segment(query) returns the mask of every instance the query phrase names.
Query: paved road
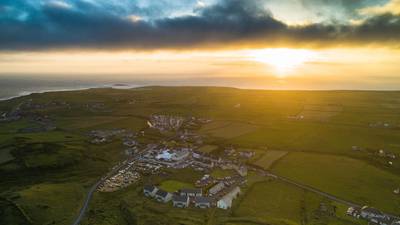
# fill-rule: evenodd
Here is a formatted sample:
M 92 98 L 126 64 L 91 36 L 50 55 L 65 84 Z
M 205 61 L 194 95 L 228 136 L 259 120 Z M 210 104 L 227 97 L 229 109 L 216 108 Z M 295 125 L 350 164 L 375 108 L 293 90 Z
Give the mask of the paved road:
M 123 167 L 126 166 L 129 161 L 128 159 L 126 162 L 127 163 L 122 163 L 122 164 L 115 168 L 104 177 L 95 183 L 90 189 L 86 197 L 84 204 L 81 209 L 78 216 L 75 220 L 73 224 L 74 225 L 79 225 L 85 214 L 90 202 L 93 195 L 93 194 L 101 183 L 113 175 L 117 172 Z
M 80 223 L 80 222 L 84 216 L 87 209 L 89 205 L 89 203 L 91 199 L 94 192 L 96 191 L 97 187 L 101 184 L 103 180 L 100 180 L 92 186 L 89 191 L 85 200 L 84 204 L 81 209 L 78 216 L 73 224 L 74 225 L 79 225 Z

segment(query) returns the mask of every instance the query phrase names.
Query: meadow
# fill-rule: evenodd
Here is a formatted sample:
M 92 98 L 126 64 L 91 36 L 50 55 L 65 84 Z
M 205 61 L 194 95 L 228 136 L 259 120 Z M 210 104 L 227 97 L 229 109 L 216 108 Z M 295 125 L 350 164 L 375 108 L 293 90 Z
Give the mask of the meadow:
M 294 152 L 289 154 L 277 163 L 273 169 L 276 174 L 295 180 L 336 196 L 364 205 L 369 205 L 396 214 L 400 214 L 400 197 L 393 195 L 393 190 L 399 187 L 400 181 L 400 177 L 387 171 L 377 168 L 359 160 L 341 156 Z
M 36 94 L 0 102 L 0 112 L 10 112 L 19 104 L 30 101 L 41 106 L 37 108 L 24 107 L 24 115 L 29 115 L 20 120 L 0 123 L 0 216 L 0 224 L 70 224 L 80 207 L 82 200 L 90 186 L 117 163 L 126 158 L 121 140 L 117 138 L 108 143 L 98 145 L 90 144 L 88 134 L 91 130 L 104 129 L 126 129 L 136 132 L 143 130 L 146 135 L 137 139 L 140 143 L 145 145 L 158 140 L 166 135 L 147 128 L 146 122 L 151 114 L 159 114 L 200 117 L 213 120 L 197 132 L 205 139 L 201 151 L 220 156 L 225 148 L 256 150 L 256 156 L 247 162 L 263 167 L 283 176 L 358 204 L 368 204 L 385 211 L 400 214 L 400 198 L 392 192 L 400 186 L 400 92 L 354 91 L 273 91 L 210 87 L 147 87 L 128 90 L 104 89 Z M 193 183 L 205 174 L 187 169 L 178 171 L 167 169 L 162 176 L 150 177 L 146 176 L 137 184 L 113 193 L 95 193 L 93 201 L 83 224 L 208 224 L 213 225 L 300 224 L 360 224 L 343 215 L 347 207 L 295 187 L 275 181 L 267 181 L 256 175 L 248 178 L 259 181 L 244 188 L 245 193 L 231 211 L 186 209 L 182 211 L 142 197 L 142 185 L 150 182 L 161 185 L 171 191 Z M 37 126 L 36 116 L 46 116 L 58 128 L 44 132 L 19 132 L 24 128 Z M 321 203 L 328 205 L 330 209 L 336 207 L 336 213 L 327 215 L 319 210 Z M 380 149 L 395 154 L 397 159 L 389 159 L 376 155 Z M 214 170 L 211 174 L 218 177 L 229 175 L 232 171 Z M 311 118 L 297 119 L 292 118 L 302 114 Z M 69 105 L 55 105 L 50 102 L 65 102 Z M 355 151 L 354 146 L 361 150 Z

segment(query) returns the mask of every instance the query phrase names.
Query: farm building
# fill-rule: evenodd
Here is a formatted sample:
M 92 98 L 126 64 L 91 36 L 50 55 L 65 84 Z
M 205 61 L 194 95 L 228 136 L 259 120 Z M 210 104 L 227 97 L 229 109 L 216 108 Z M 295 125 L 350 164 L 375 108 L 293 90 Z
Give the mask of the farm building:
M 205 197 L 197 196 L 199 197 L 195 197 L 194 202 L 195 202 L 195 206 L 199 208 L 210 208 L 211 206 L 211 199 L 209 197 Z
M 232 207 L 232 203 L 235 198 L 240 194 L 240 188 L 238 187 L 236 187 L 233 189 L 228 193 L 221 198 L 217 203 L 217 207 L 223 209 L 228 209 Z
M 202 189 L 181 189 L 180 191 L 180 195 L 183 196 L 194 197 L 198 197 L 202 196 Z
M 156 193 L 158 190 L 159 189 L 155 186 L 151 185 L 147 185 L 143 187 L 145 188 L 144 189 L 143 191 L 145 196 L 150 197 L 154 197 Z
M 159 189 L 156 193 L 155 195 L 155 199 L 160 202 L 165 202 L 165 203 L 171 200 L 172 198 L 172 194 L 163 190 Z
M 214 195 L 216 194 L 225 188 L 225 184 L 222 182 L 220 182 L 218 183 L 209 189 L 209 193 L 210 195 Z
M 172 198 L 173 204 L 174 207 L 183 208 L 185 208 L 189 206 L 189 197 L 187 196 L 174 195 Z

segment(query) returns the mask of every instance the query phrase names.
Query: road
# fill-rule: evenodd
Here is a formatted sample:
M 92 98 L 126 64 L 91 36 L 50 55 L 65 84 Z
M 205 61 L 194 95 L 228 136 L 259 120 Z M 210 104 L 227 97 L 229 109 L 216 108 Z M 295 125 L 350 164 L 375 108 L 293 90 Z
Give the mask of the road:
M 98 186 L 102 183 L 103 180 L 100 180 L 92 186 L 89 191 L 85 200 L 84 204 L 81 209 L 78 216 L 75 220 L 73 224 L 74 225 L 79 225 L 80 223 L 80 222 L 84 216 L 87 209 L 89 205 L 89 203 L 91 199 L 93 194 L 96 190 Z
M 117 172 L 123 167 L 126 166 L 129 161 L 128 159 L 125 163 L 123 163 L 111 171 L 104 177 L 98 181 L 90 188 L 83 205 L 81 209 L 80 210 L 78 217 L 75 220 L 73 224 L 74 225 L 79 225 L 85 214 L 93 195 L 93 194 L 101 183 L 113 175 Z

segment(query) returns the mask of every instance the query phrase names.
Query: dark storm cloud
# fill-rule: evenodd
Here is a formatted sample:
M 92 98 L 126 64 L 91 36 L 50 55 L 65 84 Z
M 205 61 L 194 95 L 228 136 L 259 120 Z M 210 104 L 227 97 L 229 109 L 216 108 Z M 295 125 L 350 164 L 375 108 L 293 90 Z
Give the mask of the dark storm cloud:
M 357 26 L 333 24 L 313 24 L 305 26 L 289 26 L 273 18 L 272 14 L 264 8 L 261 0 L 224 0 L 219 3 L 196 9 L 193 15 L 187 16 L 165 17 L 138 21 L 134 22 L 128 18 L 129 14 L 150 16 L 160 10 L 160 6 L 149 8 L 140 7 L 135 1 L 130 1 L 126 8 L 114 7 L 105 8 L 87 0 L 78 0 L 71 2 L 48 1 L 42 4 L 30 4 L 32 1 L 4 0 L 0 2 L 0 9 L 7 12 L 0 14 L 0 50 L 28 50 L 56 48 L 97 48 L 116 49 L 121 48 L 144 49 L 173 48 L 188 48 L 210 46 L 223 46 L 237 44 L 271 46 L 283 40 L 290 43 L 299 44 L 331 45 L 339 43 L 366 44 L 377 42 L 386 42 L 399 40 L 400 32 L 400 17 L 392 14 L 373 16 Z M 356 4 L 361 1 L 352 0 L 340 2 L 352 2 Z

